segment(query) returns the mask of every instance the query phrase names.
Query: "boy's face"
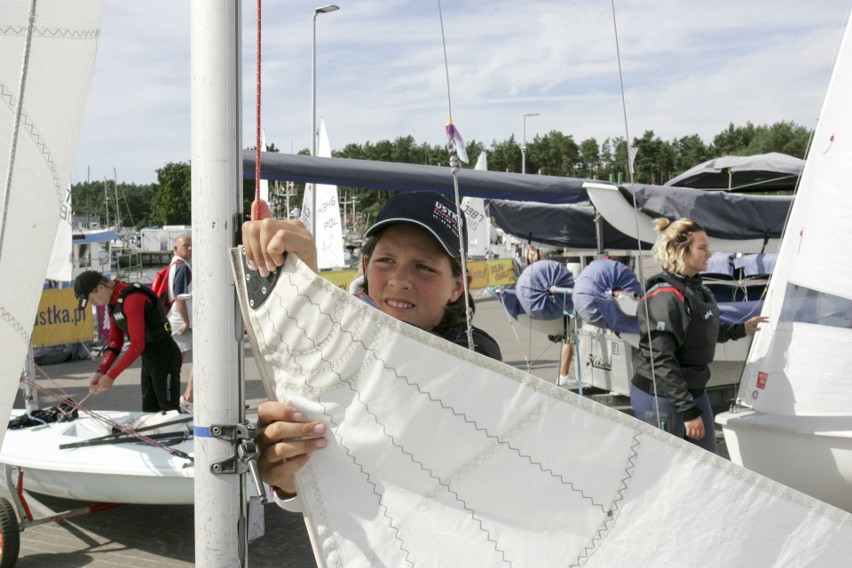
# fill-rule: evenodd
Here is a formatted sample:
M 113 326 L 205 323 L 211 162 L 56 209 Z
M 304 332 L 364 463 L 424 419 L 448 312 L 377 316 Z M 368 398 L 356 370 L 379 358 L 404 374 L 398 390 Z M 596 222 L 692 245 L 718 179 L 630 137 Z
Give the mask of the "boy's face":
M 447 304 L 457 300 L 463 291 L 462 276 L 453 276 L 450 257 L 431 233 L 413 224 L 400 223 L 391 226 L 384 231 L 377 243 L 370 258 L 364 260 L 364 270 L 369 286 L 369 295 L 382 311 L 401 320 L 426 330 L 431 330 L 441 321 Z

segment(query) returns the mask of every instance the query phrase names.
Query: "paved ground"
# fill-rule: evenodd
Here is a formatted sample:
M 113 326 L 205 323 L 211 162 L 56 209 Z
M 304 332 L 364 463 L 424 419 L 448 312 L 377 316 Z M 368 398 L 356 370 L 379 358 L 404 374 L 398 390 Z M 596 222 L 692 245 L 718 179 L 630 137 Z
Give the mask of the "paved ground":
M 67 520 L 26 527 L 22 533 L 18 568 L 61 567 L 115 568 L 119 567 L 158 568 L 194 567 L 194 519 L 192 506 L 152 506 L 124 505 L 116 508 Z M 555 381 L 560 350 L 543 335 L 513 326 L 497 301 L 492 298 L 482 298 L 477 301 L 476 322 L 500 343 L 506 362 L 551 381 Z M 266 535 L 249 545 L 249 566 L 269 566 L 296 568 L 315 566 L 301 515 L 288 513 L 273 505 L 265 507 Z M 45 366 L 41 369 L 53 380 L 45 382 L 45 386 L 62 388 L 78 401 L 84 396 L 88 380 L 96 365 L 90 361 L 78 361 Z M 92 409 L 137 410 L 139 402 L 138 362 L 108 391 L 86 401 Z M 253 360 L 247 360 L 247 403 L 254 409 L 265 397 Z M 57 512 L 80 506 L 78 502 L 44 498 L 44 502 Z M 183 377 L 187 378 L 192 358 L 184 364 Z M 9 495 L 4 486 L 0 495 Z M 15 406 L 22 407 L 20 399 Z M 44 405 L 53 404 L 45 399 Z

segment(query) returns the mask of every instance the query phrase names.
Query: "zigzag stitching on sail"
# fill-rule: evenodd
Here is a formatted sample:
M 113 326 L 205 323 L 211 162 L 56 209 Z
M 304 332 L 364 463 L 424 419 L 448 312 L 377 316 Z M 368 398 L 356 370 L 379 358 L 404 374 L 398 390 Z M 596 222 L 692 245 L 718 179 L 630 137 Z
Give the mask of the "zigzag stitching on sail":
M 583 564 L 598 548 L 611 529 L 620 509 L 620 504 L 623 500 L 630 479 L 632 479 L 636 459 L 638 455 L 637 449 L 640 445 L 638 439 L 639 431 L 634 429 L 633 440 L 630 455 L 625 466 L 624 474 L 620 486 L 603 523 L 596 536 L 592 538 L 592 542 L 584 548 L 584 552 L 578 559 L 576 565 Z M 465 508 L 477 522 L 481 530 L 488 536 L 488 540 L 493 542 L 488 531 L 483 525 L 483 521 L 475 516 L 456 492 L 451 489 L 449 484 L 443 482 L 429 470 L 389 434 L 385 426 L 378 418 L 376 414 L 362 399 L 360 393 L 348 382 L 361 373 L 356 371 L 348 380 L 344 380 L 342 374 L 334 370 L 333 364 L 320 353 L 320 358 L 327 363 L 334 373 L 341 380 L 341 384 L 346 383 L 348 388 L 355 394 L 359 402 L 381 427 L 384 435 L 389 438 L 392 444 L 396 447 L 414 463 L 439 483 L 447 488 L 448 492 L 461 502 Z M 442 409 L 449 410 L 455 415 L 460 417 L 486 435 L 503 443 L 501 439 L 492 435 L 462 413 L 457 412 L 454 408 L 446 404 L 439 398 L 424 390 L 418 385 L 411 382 L 408 377 L 402 377 L 395 368 L 390 367 L 385 360 L 381 360 L 383 367 L 387 370 L 392 371 L 397 378 L 402 378 L 406 385 L 417 387 L 418 392 L 426 395 L 428 400 L 439 403 Z M 341 325 L 341 316 L 335 317 L 329 313 L 309 296 L 302 292 L 292 278 L 288 275 L 289 283 L 296 293 L 305 299 L 333 324 Z M 388 515 L 389 511 L 383 500 L 383 496 L 377 492 L 375 483 L 370 480 L 370 483 L 373 487 L 373 492 L 377 497 L 390 526 L 399 534 L 399 529 Z M 376 360 L 380 360 L 374 348 L 366 345 L 361 339 L 357 339 L 350 329 L 342 330 L 351 338 L 353 344 L 359 344 L 369 353 L 375 356 Z M 340 436 L 336 436 L 349 457 L 359 468 L 363 475 L 370 479 L 370 475 L 358 461 L 348 448 L 342 444 L 343 440 Z M 314 348 L 319 344 L 307 336 L 307 330 L 296 324 L 296 328 L 302 331 L 305 338 L 309 339 Z M 284 306 L 280 294 L 278 302 L 288 315 L 291 322 L 296 319 Z M 335 314 L 340 314 L 342 305 L 346 305 L 345 302 L 335 301 L 336 309 L 333 310 Z M 324 409 L 324 415 L 329 418 L 329 422 L 334 423 L 329 414 L 325 403 L 320 402 Z M 281 345 L 285 345 L 291 354 L 296 352 L 288 342 L 282 341 Z M 561 475 L 557 477 L 575 491 L 580 491 L 573 488 Z M 300 364 L 299 369 L 304 371 L 300 374 L 305 377 L 307 370 Z M 283 336 L 276 330 L 273 323 L 272 329 L 283 341 Z M 506 445 L 511 448 L 520 456 L 520 452 L 507 443 Z M 312 282 L 302 275 L 304 280 L 308 283 Z M 526 455 L 528 463 L 534 461 Z M 500 551 L 504 558 L 506 552 Z M 376 333 L 376 342 L 380 334 Z M 539 466 L 540 470 L 544 471 L 544 467 Z M 310 350 L 300 350 L 305 353 Z M 543 389 L 535 388 L 537 392 Z M 602 506 L 595 503 L 602 510 Z
M 411 382 L 407 376 L 401 376 L 396 369 L 388 366 L 385 361 L 381 360 L 383 367 L 388 370 L 393 372 L 396 377 L 401 379 L 407 384 L 416 388 L 420 394 L 425 394 L 430 402 L 437 402 L 444 410 L 449 410 L 456 416 L 460 417 L 467 423 L 471 424 L 474 428 L 500 444 L 512 449 L 519 457 L 523 457 L 531 464 L 537 465 L 540 470 L 558 479 L 565 485 L 604 512 L 603 506 L 579 489 L 561 475 L 535 461 L 531 456 L 523 454 L 508 442 L 490 433 L 464 414 L 459 412 L 439 398 L 421 388 L 418 384 Z M 502 553 L 505 560 L 505 552 L 499 549 L 484 524 L 466 504 L 464 500 L 451 487 L 451 483 L 443 481 L 430 470 L 390 434 L 377 415 L 361 397 L 359 392 L 350 384 L 352 377 L 346 379 L 338 372 L 334 370 L 331 362 L 321 355 L 321 359 L 329 364 L 330 369 L 340 378 L 341 384 L 345 383 L 363 406 L 381 428 L 384 435 L 391 441 L 392 445 L 396 447 L 414 463 L 442 486 L 460 502 L 464 508 L 479 525 L 481 530 L 486 533 L 488 540 L 494 543 L 496 549 Z M 606 512 L 607 516 L 603 528 L 598 531 L 598 536 L 592 539 L 592 544 L 586 547 L 584 554 L 581 558 L 590 556 L 590 551 L 594 551 L 608 532 L 614 520 L 614 511 L 618 511 L 618 505 L 623 499 L 627 485 L 626 481 L 632 478 L 635 457 L 637 456 L 635 449 L 638 445 L 634 434 L 633 452 L 625 467 L 625 476 L 621 482 L 621 486 L 610 510 Z M 334 311 L 337 317 L 326 312 L 323 307 L 301 292 L 296 284 L 288 277 L 290 284 L 295 288 L 297 293 L 317 308 L 319 312 L 333 323 L 340 324 L 341 302 L 334 303 L 338 307 Z M 349 335 L 353 343 L 359 344 L 378 358 L 372 347 L 368 346 L 348 329 L 339 330 Z M 364 466 L 357 461 L 347 447 L 347 454 L 365 475 L 370 476 L 364 471 Z M 296 350 L 287 342 L 279 332 L 273 331 L 283 340 L 278 344 L 287 346 L 292 354 Z M 296 327 L 304 332 L 306 338 L 316 347 L 317 343 L 312 339 L 307 337 L 307 330 L 297 325 Z M 279 305 L 290 315 L 279 296 Z M 371 483 L 374 488 L 374 492 L 379 498 L 380 504 L 382 499 L 375 489 L 375 484 Z M 345 448 L 342 438 L 336 434 L 341 444 Z M 334 423 L 333 419 L 325 412 L 330 422 Z M 383 509 L 387 515 L 387 507 L 382 503 Z M 306 388 L 313 390 L 310 386 L 306 383 Z M 393 528 L 393 522 L 390 518 L 389 522 Z M 292 316 L 287 318 L 292 321 Z M 304 367 L 299 366 L 304 372 Z
M 334 362 L 329 362 L 328 366 L 321 366 L 308 370 L 298 363 L 298 371 L 307 377 L 316 375 L 326 371 L 332 371 L 341 378 L 341 382 L 335 386 L 321 387 L 313 386 L 307 383 L 303 392 L 309 392 L 313 394 L 318 394 L 332 391 L 343 386 L 343 382 L 350 380 L 355 377 L 365 368 L 374 362 L 376 358 L 374 347 L 365 345 L 368 356 L 364 361 L 362 368 L 357 370 L 351 375 L 345 378 L 335 370 Z M 276 364 L 285 369 L 295 370 L 293 366 L 286 363 L 288 359 L 295 360 L 295 355 L 304 355 L 314 352 L 319 353 L 322 359 L 322 347 L 333 341 L 334 337 L 331 333 L 327 334 L 319 344 L 305 333 L 305 337 L 314 344 L 310 349 L 302 349 L 289 352 L 283 352 L 283 355 L 291 357 L 276 357 Z M 279 337 L 278 345 L 290 345 L 284 338 L 283 334 L 279 332 L 272 317 L 271 311 L 266 310 L 264 314 L 272 333 Z M 280 309 L 287 316 L 287 320 L 295 320 L 296 316 L 285 306 L 279 295 L 275 295 Z M 356 342 L 350 342 L 350 346 L 344 352 L 338 360 L 345 360 L 355 350 Z M 282 354 L 279 350 L 266 347 L 264 351 L 278 355 Z M 304 328 L 296 326 L 301 331 L 305 332 Z M 376 342 L 378 339 L 378 334 L 376 334 Z
M 358 401 L 373 418 L 383 433 L 397 449 L 431 478 L 446 489 L 478 525 L 480 530 L 485 533 L 487 541 L 491 542 L 496 551 L 500 553 L 504 562 L 511 565 L 505 556 L 505 551 L 500 548 L 497 542 L 473 509 L 469 507 L 463 498 L 411 452 L 398 442 L 394 436 L 388 432 L 386 426 L 379 417 L 362 398 L 360 392 L 353 386 L 351 381 L 345 380 L 340 373 L 333 369 L 333 364 L 319 351 L 320 358 L 329 365 L 329 370 L 341 379 L 341 385 L 345 385 L 354 395 Z M 407 557 L 410 553 L 404 545 L 404 538 L 399 538 L 399 528 L 395 525 L 387 507 L 383 502 L 383 495 L 378 492 L 376 484 L 370 480 L 371 475 L 350 451 L 339 434 L 339 429 L 335 427 L 335 435 L 340 445 L 353 462 L 357 466 L 373 488 L 373 493 L 379 498 L 379 502 L 390 525 L 395 531 L 395 539 L 400 540 L 402 549 L 406 551 Z M 401 377 L 394 368 L 389 367 L 384 360 L 379 359 L 374 349 L 366 344 L 347 329 L 339 330 L 350 337 L 351 343 L 360 345 L 381 363 L 386 370 L 393 372 L 397 378 L 402 378 L 405 383 L 413 387 L 407 377 Z M 319 313 L 328 318 L 333 323 L 340 323 L 321 306 L 303 293 L 288 275 L 288 280 L 298 294 L 318 309 Z M 316 347 L 316 343 L 308 334 L 307 330 L 284 308 L 288 315 L 287 322 L 303 332 L 305 338 Z M 323 413 L 331 424 L 340 427 L 334 420 L 332 415 L 328 413 L 326 404 L 318 400 L 323 407 Z M 291 354 L 295 351 L 279 332 L 275 332 L 281 339 L 279 344 L 287 347 Z M 487 435 L 487 432 L 465 416 L 462 416 L 465 421 Z M 307 373 L 303 366 L 296 363 L 302 371 L 301 376 L 306 377 Z M 306 388 L 311 388 L 306 379 Z M 441 406 L 446 409 L 448 407 L 442 403 Z M 335 310 L 338 314 L 342 310 Z M 329 342 L 327 336 L 325 342 Z M 342 319 L 338 316 L 337 320 Z
M 51 154 L 34 124 L 26 113 L 22 109 L 21 114 L 22 123 L 40 152 L 51 174 L 53 181 L 53 185 L 61 204 L 63 197 L 60 187 L 55 163 L 51 156 Z M 9 107 L 14 111 L 15 105 L 15 100 L 14 93 L 7 88 L 4 83 L 0 82 L 0 97 L 6 100 Z
M 410 552 L 406 547 L 404 538 L 400 537 L 400 531 L 383 500 L 384 494 L 379 492 L 377 484 L 372 480 L 372 476 L 346 445 L 343 438 L 339 433 L 339 424 L 335 422 L 333 415 L 329 413 L 327 404 L 317 397 L 317 402 L 321 405 L 327 422 L 335 425 L 334 433 L 339 445 L 350 459 L 353 464 L 357 466 L 365 480 L 372 488 L 372 493 L 377 496 L 379 505 L 393 533 L 394 540 L 398 541 L 400 548 L 405 554 L 406 561 L 410 566 L 415 565 L 409 560 Z M 309 336 L 306 329 L 299 325 L 295 318 L 287 318 L 290 323 L 303 332 L 305 339 L 316 345 L 315 341 Z M 307 388 L 307 370 L 297 362 L 298 366 L 303 372 L 298 375 L 305 378 Z M 290 347 L 281 334 L 276 332 L 282 339 L 281 344 Z M 378 424 L 384 429 L 384 425 L 374 416 Z M 356 395 L 358 394 L 349 384 L 345 383 Z M 322 360 L 327 360 L 320 353 Z M 392 444 L 397 446 L 391 437 Z
M 7 311 L 5 307 L 0 306 L 0 318 L 8 323 L 10 328 L 16 331 L 21 338 L 27 343 L 30 341 L 30 335 L 26 328 L 20 324 L 11 312 Z
M 575 487 L 574 483 L 567 479 L 562 475 L 545 466 L 531 456 L 523 453 L 517 448 L 500 436 L 492 433 L 486 428 L 481 426 L 474 420 L 468 417 L 464 412 L 458 411 L 454 407 L 413 381 L 406 375 L 400 375 L 395 368 L 388 366 L 386 361 L 382 360 L 373 349 L 347 329 L 340 329 L 340 332 L 349 335 L 353 343 L 361 345 L 364 349 L 372 353 L 387 371 L 392 372 L 396 378 L 401 380 L 406 384 L 416 389 L 418 393 L 425 396 L 429 401 L 437 404 L 443 409 L 448 411 L 470 425 L 493 441 L 510 449 L 520 458 L 537 467 L 541 472 L 545 473 L 558 480 L 572 491 L 578 493 L 584 499 L 588 501 L 603 512 L 605 512 L 604 506 L 596 501 L 593 497 L 587 495 L 583 489 Z M 341 321 L 335 321 L 329 313 L 325 312 L 322 306 L 314 301 L 308 295 L 304 295 L 292 278 L 288 274 L 288 281 L 295 289 L 297 294 L 316 307 L 320 313 L 330 319 L 331 323 L 340 325 Z M 331 371 L 344 381 L 343 377 L 331 367 Z M 305 329 L 298 326 L 296 327 L 307 333 Z
M 541 462 L 534 459 L 531 455 L 525 454 L 501 436 L 492 433 L 486 428 L 481 426 L 474 420 L 468 417 L 466 413 L 456 410 L 454 407 L 413 381 L 406 375 L 400 375 L 395 368 L 388 366 L 386 362 L 379 357 L 372 348 L 364 344 L 360 339 L 355 337 L 349 330 L 341 329 L 340 333 L 345 333 L 351 337 L 353 342 L 361 345 L 367 350 L 372 352 L 377 361 L 381 362 L 385 370 L 393 373 L 396 378 L 401 380 L 407 385 L 416 389 L 419 394 L 423 395 L 431 402 L 438 404 L 442 409 L 450 412 L 496 443 L 511 450 L 521 459 L 526 461 L 531 465 L 537 467 L 539 471 L 559 480 L 561 484 L 566 486 L 572 491 L 579 494 L 582 499 L 588 501 L 602 512 L 606 512 L 603 505 L 599 503 L 582 489 L 575 486 L 574 483 L 552 469 L 544 466 Z M 316 307 L 320 313 L 330 318 L 329 314 L 323 311 L 322 307 L 316 303 L 308 296 L 303 295 L 296 287 L 298 293 Z M 343 381 L 343 377 L 331 368 L 331 370 Z
M 431 402 L 438 404 L 442 409 L 450 412 L 493 441 L 510 449 L 520 458 L 535 466 L 543 473 L 547 474 L 580 495 L 583 499 L 588 501 L 602 512 L 606 513 L 604 506 L 592 497 L 586 494 L 584 490 L 576 487 L 572 481 L 568 480 L 561 474 L 545 466 L 530 455 L 524 454 L 516 447 L 502 437 L 492 433 L 486 428 L 481 426 L 463 412 L 459 411 L 417 383 L 411 381 L 407 375 L 400 375 L 396 369 L 387 365 L 372 348 L 356 337 L 347 329 L 340 329 L 340 332 L 349 335 L 353 343 L 361 345 L 365 350 L 370 351 L 386 370 L 392 372 L 397 379 L 414 388 Z M 325 311 L 323 307 L 308 295 L 304 294 L 290 274 L 287 274 L 287 280 L 299 296 L 306 299 L 308 303 L 316 307 L 319 313 L 329 318 L 332 324 L 340 325 L 341 321 L 335 321 L 331 315 Z M 343 376 L 330 366 L 330 370 L 344 382 Z M 297 328 L 305 332 L 307 337 L 307 330 L 297 325 Z M 382 423 L 376 416 L 377 423 Z M 285 339 L 281 336 L 283 345 Z M 277 290 L 274 295 L 278 295 Z
M 463 478 L 465 473 L 471 471 L 495 454 L 500 446 L 492 445 L 472 459 L 463 467 L 458 470 L 455 474 L 448 478 L 447 482 L 452 483 L 457 480 L 459 481 Z M 527 414 L 523 416 L 521 420 L 505 434 L 507 438 L 513 436 L 515 432 L 523 431 L 528 426 L 534 424 L 536 419 L 542 416 L 544 404 L 548 400 L 536 405 L 534 409 Z M 437 494 L 433 492 L 426 496 L 433 498 Z
M 580 566 L 586 563 L 600 546 L 605 538 L 609 533 L 617 518 L 617 515 L 620 511 L 620 505 L 623 501 L 628 487 L 628 481 L 632 480 L 635 467 L 635 463 L 638 456 L 639 439 L 640 433 L 635 431 L 633 437 L 633 441 L 625 470 L 625 477 L 621 480 L 619 489 L 616 497 L 613 501 L 605 519 L 598 531 L 597 536 L 585 547 L 584 551 L 571 566 Z
M 100 29 L 90 30 L 78 30 L 59 28 L 41 28 L 35 27 L 33 30 L 33 35 L 37 35 L 42 37 L 68 39 L 78 39 L 87 40 L 99 38 Z M 7 36 L 26 36 L 28 27 L 24 26 L 7 25 L 5 26 L 0 26 L 0 35 Z

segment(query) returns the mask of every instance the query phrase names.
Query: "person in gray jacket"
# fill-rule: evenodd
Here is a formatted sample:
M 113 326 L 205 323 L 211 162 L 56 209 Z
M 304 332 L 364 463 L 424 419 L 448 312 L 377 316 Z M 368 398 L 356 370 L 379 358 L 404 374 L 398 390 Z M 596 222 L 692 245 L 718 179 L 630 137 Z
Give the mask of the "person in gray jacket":
M 685 218 L 672 222 L 662 218 L 655 221 L 658 237 L 652 252 L 663 268 L 663 272 L 650 278 L 647 283 L 645 296 L 641 299 L 637 314 L 640 326 L 639 362 L 631 383 L 631 405 L 636 418 L 650 423 L 712 452 L 716 450 L 712 409 L 705 388 L 710 378 L 709 364 L 713 361 L 716 343 L 740 338 L 755 333 L 766 318 L 757 316 L 739 324 L 725 324 L 720 321 L 720 310 L 710 290 L 702 284 L 700 272 L 706 271 L 711 252 L 705 230 L 693 220 Z

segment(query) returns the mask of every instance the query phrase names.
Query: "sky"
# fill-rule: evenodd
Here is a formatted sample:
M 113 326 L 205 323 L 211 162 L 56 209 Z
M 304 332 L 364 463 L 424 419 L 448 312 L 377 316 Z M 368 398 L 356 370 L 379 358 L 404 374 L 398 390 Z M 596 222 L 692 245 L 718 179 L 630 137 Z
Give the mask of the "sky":
M 417 143 L 444 144 L 444 123 L 451 117 L 466 141 L 501 142 L 513 136 L 518 143 L 555 130 L 581 140 L 623 136 L 639 138 L 649 129 L 665 141 L 697 134 L 707 143 L 730 124 L 791 122 L 814 128 L 850 11 L 852 0 L 550 0 L 441 0 L 440 14 L 437 0 L 336 0 L 340 10 L 316 17 L 317 119 L 324 118 L 332 149 L 412 135 Z M 156 182 L 156 170 L 171 162 L 190 162 L 190 2 L 186 0 L 107 0 L 91 86 L 72 173 L 72 183 L 105 178 L 140 184 Z M 313 10 L 324 3 L 295 0 L 266 0 L 262 5 L 262 87 L 261 124 L 268 141 L 287 154 L 310 147 L 312 95 Z M 255 146 L 256 48 L 257 2 L 245 0 L 242 9 L 242 148 Z M 448 65 L 446 70 L 442 40 L 442 19 Z M 621 82 L 627 107 L 622 106 Z

